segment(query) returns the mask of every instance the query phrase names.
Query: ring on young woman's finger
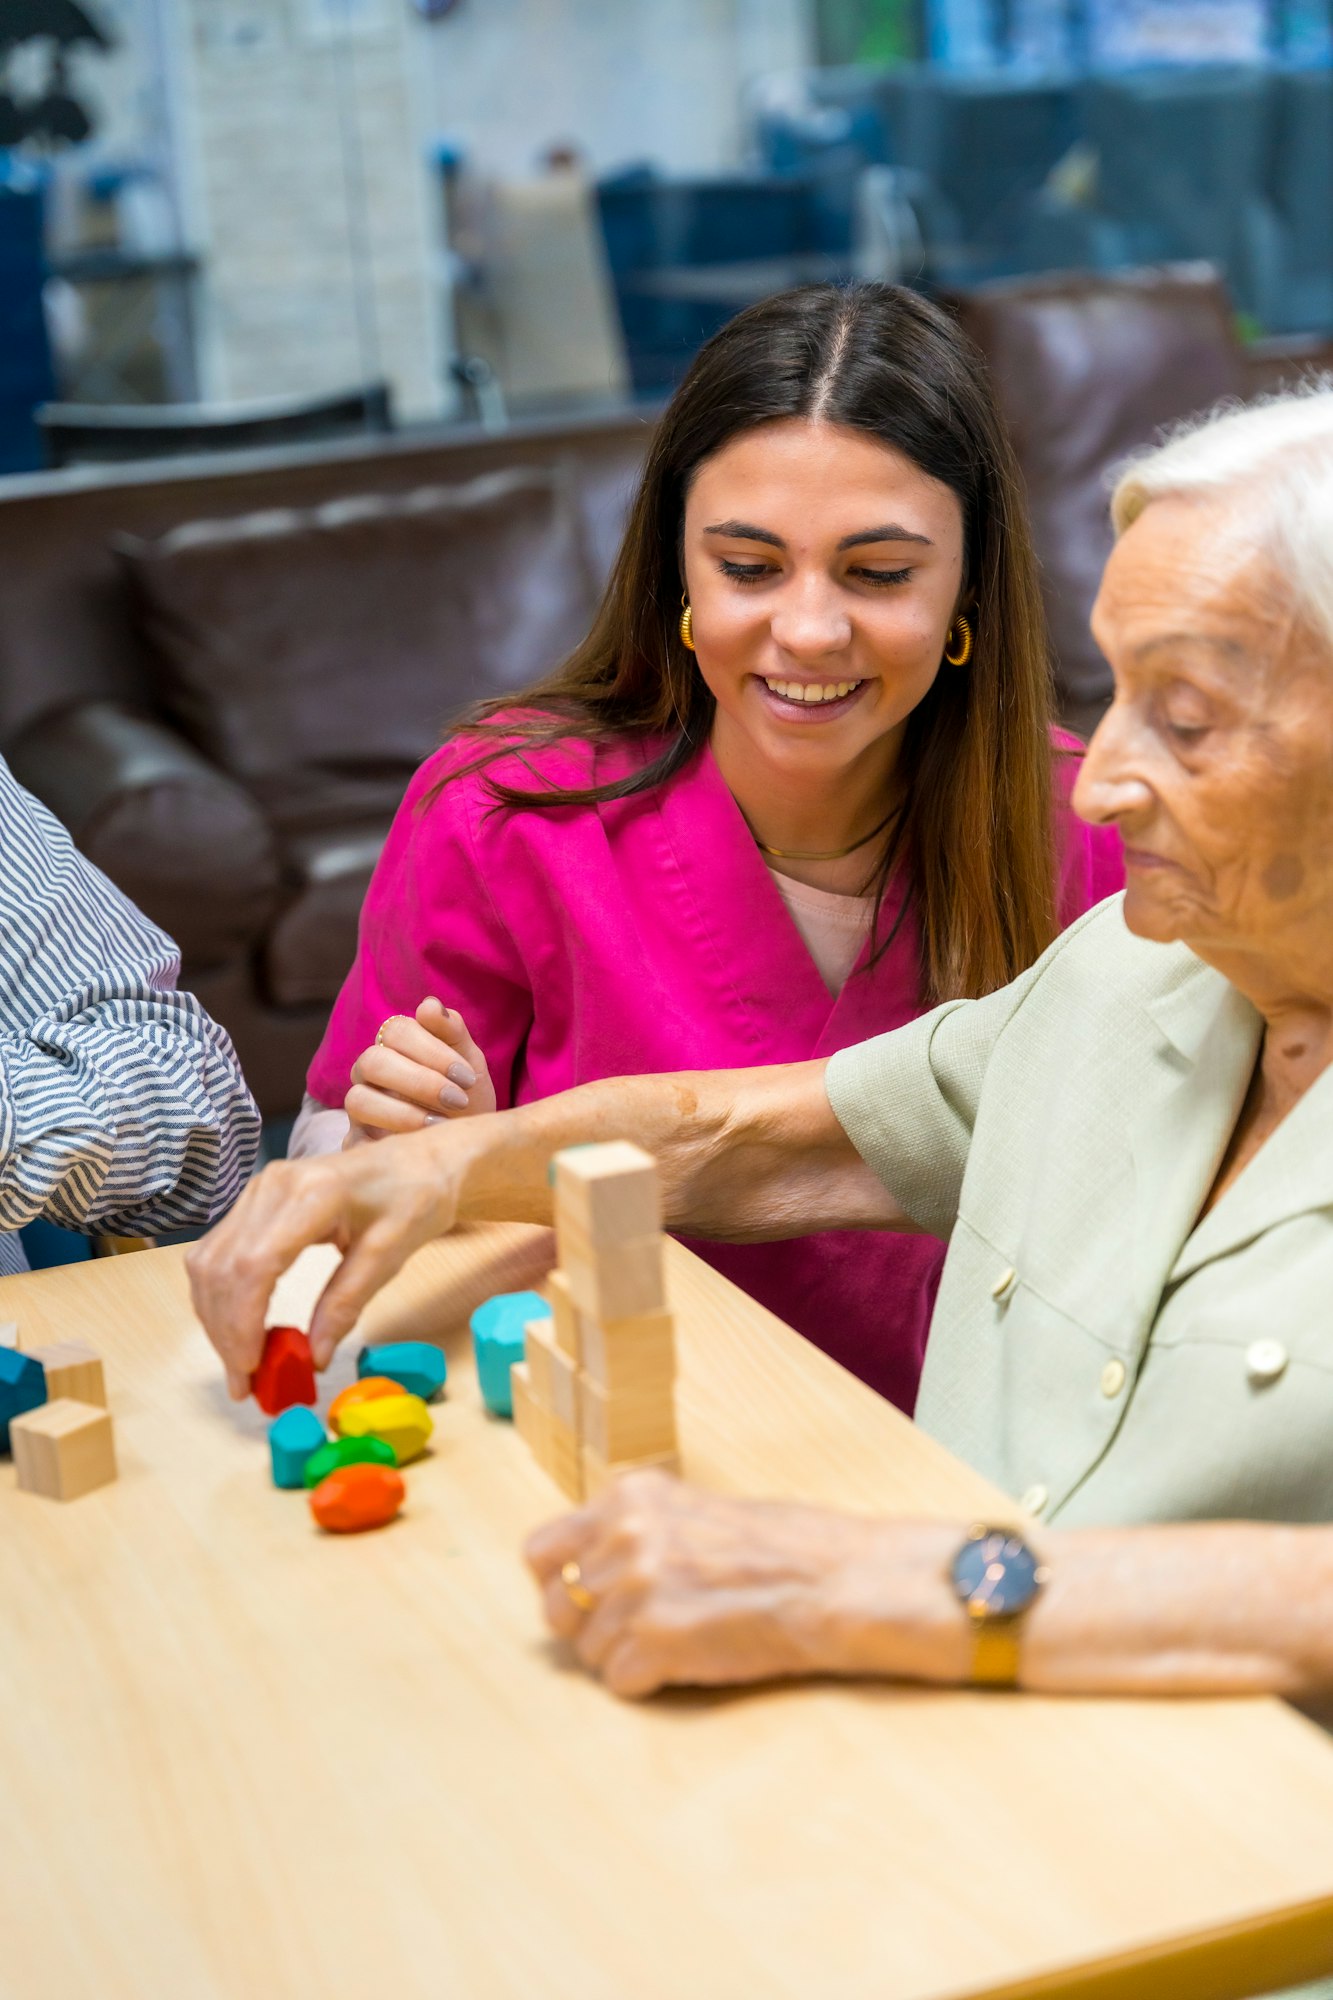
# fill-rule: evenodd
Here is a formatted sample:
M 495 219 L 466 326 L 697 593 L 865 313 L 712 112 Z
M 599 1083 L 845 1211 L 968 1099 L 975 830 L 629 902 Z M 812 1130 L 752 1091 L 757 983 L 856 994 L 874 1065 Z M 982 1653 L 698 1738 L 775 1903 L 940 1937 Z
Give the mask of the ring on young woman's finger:
M 591 1592 L 583 1581 L 579 1562 L 571 1559 L 562 1566 L 560 1573 L 561 1580 L 570 1599 L 577 1609 L 586 1613 L 594 1607 L 595 1600 Z
M 401 1014 L 393 1014 L 382 1023 L 375 1036 L 375 1046 L 383 1046 L 385 1033 L 388 1027 L 400 1019 L 407 1019 Z

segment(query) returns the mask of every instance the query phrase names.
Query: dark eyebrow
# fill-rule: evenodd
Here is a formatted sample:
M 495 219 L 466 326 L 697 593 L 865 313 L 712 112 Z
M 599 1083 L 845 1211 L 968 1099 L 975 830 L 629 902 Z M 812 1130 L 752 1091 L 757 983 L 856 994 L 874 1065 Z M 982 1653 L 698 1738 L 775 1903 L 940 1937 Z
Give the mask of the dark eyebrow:
M 885 542 L 906 542 L 928 547 L 933 545 L 928 537 L 895 524 L 888 524 L 845 536 L 837 545 L 840 551 L 864 545 Z M 781 549 L 787 546 L 781 537 L 756 525 L 736 520 L 729 520 L 706 527 L 704 533 L 759 542 Z

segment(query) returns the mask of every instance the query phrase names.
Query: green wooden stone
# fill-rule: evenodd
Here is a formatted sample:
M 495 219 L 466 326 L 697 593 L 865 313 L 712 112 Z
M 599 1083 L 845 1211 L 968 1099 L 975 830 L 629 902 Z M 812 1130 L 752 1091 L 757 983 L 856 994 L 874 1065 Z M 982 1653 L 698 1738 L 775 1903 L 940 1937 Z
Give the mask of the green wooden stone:
M 314 1451 L 306 1464 L 303 1477 L 305 1486 L 312 1489 L 335 1471 L 350 1464 L 370 1462 L 392 1466 L 396 1464 L 396 1457 L 392 1446 L 382 1439 L 370 1436 L 332 1438 Z

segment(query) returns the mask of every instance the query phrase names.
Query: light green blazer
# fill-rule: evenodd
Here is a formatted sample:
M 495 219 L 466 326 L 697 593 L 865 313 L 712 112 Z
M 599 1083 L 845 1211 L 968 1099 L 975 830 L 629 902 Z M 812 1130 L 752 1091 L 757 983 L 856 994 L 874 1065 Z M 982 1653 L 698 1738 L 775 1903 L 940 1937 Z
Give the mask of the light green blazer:
M 1261 1018 L 1227 981 L 1182 946 L 1146 943 L 1127 932 L 1118 896 L 1087 913 L 1012 985 L 980 1001 L 947 1004 L 907 1027 L 833 1056 L 826 1077 L 831 1105 L 858 1150 L 918 1225 L 950 1240 L 916 1413 L 922 1426 L 1045 1519 L 1067 1526 L 1221 1517 L 1300 1521 L 1333 1520 L 1333 1070 L 1325 1072 L 1201 1223 L 1197 1220 L 1243 1103 L 1261 1041 Z

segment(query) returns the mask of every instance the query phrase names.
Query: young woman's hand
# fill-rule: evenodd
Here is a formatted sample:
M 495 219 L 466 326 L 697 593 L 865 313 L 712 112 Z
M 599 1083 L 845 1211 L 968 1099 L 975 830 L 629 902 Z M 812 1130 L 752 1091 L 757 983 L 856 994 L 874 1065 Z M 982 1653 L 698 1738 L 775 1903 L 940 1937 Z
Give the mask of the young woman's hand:
M 496 1097 L 483 1052 L 472 1039 L 461 1016 L 431 996 L 418 1005 L 415 1016 L 394 1015 L 381 1028 L 378 1040 L 364 1051 L 352 1069 L 352 1086 L 343 1105 L 350 1122 L 347 1147 L 391 1133 L 412 1132 L 442 1118 L 460 1118 L 496 1110 Z

